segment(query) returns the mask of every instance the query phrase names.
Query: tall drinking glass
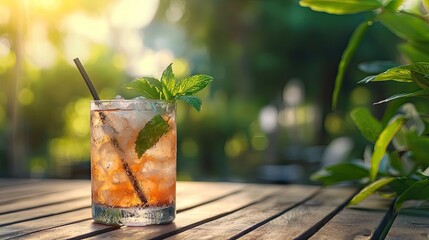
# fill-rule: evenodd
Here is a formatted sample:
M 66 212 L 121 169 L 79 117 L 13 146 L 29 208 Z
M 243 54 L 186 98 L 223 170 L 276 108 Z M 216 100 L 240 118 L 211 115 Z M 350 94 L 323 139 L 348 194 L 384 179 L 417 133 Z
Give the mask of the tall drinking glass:
M 91 101 L 91 118 L 90 122 L 91 142 L 91 172 L 92 194 L 92 211 L 93 217 L 96 222 L 113 225 L 140 226 L 154 224 L 161 224 L 173 221 L 175 217 L 176 159 L 177 144 L 176 139 L 176 103 L 167 101 L 142 99 L 127 100 L 120 99 L 116 100 L 101 100 Z

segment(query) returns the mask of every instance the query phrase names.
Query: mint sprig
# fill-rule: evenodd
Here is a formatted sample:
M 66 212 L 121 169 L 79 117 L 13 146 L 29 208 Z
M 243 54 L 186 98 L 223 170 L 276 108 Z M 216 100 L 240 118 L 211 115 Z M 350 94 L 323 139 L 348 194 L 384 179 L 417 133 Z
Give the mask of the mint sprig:
M 158 114 L 158 115 L 154 116 L 144 127 L 139 133 L 137 137 L 136 142 L 135 150 L 139 158 L 143 155 L 145 151 L 149 149 L 156 144 L 163 135 L 169 131 L 170 127 L 168 123 L 162 116 Z
M 201 111 L 202 100 L 193 95 L 206 87 L 213 79 L 213 77 L 202 74 L 194 75 L 181 80 L 176 80 L 176 79 L 172 70 L 172 64 L 170 64 L 163 72 L 160 80 L 155 78 L 145 77 L 138 78 L 127 84 L 124 85 L 126 89 L 138 92 L 140 95 L 149 99 L 172 100 L 180 100 L 185 102 L 193 107 L 198 111 Z
M 179 100 L 184 102 L 194 107 L 197 111 L 201 110 L 202 103 L 201 99 L 193 95 L 206 87 L 214 78 L 210 76 L 201 74 L 191 76 L 181 80 L 176 80 L 172 68 L 172 64 L 170 64 L 163 72 L 160 80 L 150 77 L 140 77 L 125 85 L 126 89 L 135 91 L 144 97 L 149 99 L 168 100 L 174 101 Z M 170 127 L 167 121 L 162 116 L 158 114 L 147 123 L 139 133 L 135 143 L 135 150 L 139 158 L 149 149 L 157 143 L 161 137 L 169 131 Z

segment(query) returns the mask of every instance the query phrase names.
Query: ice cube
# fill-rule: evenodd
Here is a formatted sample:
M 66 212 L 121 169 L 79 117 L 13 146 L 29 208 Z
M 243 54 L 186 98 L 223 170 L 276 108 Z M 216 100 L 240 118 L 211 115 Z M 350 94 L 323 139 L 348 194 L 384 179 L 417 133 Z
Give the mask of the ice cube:
M 160 161 L 168 161 L 175 160 L 176 158 L 177 145 L 176 142 L 176 132 L 174 131 L 169 131 L 169 132 L 162 136 L 156 144 L 151 148 L 147 150 L 145 154 L 150 155 L 155 157 Z
M 111 182 L 114 184 L 118 184 L 126 182 L 128 179 L 127 174 L 126 176 L 125 170 L 124 172 L 121 168 L 120 170 L 116 171 L 112 174 Z
M 121 165 L 120 161 L 121 157 L 119 152 L 117 148 L 110 142 L 106 142 L 98 149 L 99 159 L 97 162 L 99 166 L 105 173 L 118 169 Z

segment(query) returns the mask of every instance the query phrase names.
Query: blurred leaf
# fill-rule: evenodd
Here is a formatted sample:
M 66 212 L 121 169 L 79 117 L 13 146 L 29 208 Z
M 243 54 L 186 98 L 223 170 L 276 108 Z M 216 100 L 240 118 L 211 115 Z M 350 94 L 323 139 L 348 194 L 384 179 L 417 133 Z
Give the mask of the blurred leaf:
M 405 1 L 406 0 L 392 0 L 386 5 L 385 9 L 391 10 L 393 11 L 397 11 Z
M 423 166 L 428 167 L 429 165 L 429 157 L 428 153 L 429 145 L 429 137 L 419 136 L 417 136 L 414 132 L 410 132 L 410 133 L 406 135 L 406 138 L 407 144 L 416 162 L 420 163 L 418 164 L 423 164 Z
M 389 184 L 389 186 L 397 195 L 398 196 L 402 194 L 415 183 L 419 180 L 417 180 L 407 177 L 397 177 L 396 179 Z
M 371 183 L 364 188 L 356 195 L 353 198 L 349 203 L 348 205 L 351 206 L 351 205 L 355 205 L 362 201 L 371 195 L 376 191 L 381 188 L 387 185 L 396 179 L 393 177 L 386 177 L 388 178 L 384 178 L 378 179 L 378 180 Z
M 400 51 L 410 60 L 413 62 L 420 62 L 429 61 L 429 43 L 427 42 L 417 42 L 407 41 L 409 42 L 399 45 L 399 47 Z
M 417 72 L 411 71 L 411 76 L 414 81 L 420 88 L 424 89 L 428 89 L 429 87 L 429 78 L 427 78 L 423 75 Z
M 427 11 L 429 11 L 429 0 L 422 0 L 422 2 Z
M 356 180 L 359 180 L 368 176 L 368 169 L 361 165 L 349 162 L 345 162 L 325 167 L 313 174 L 312 173 L 311 179 L 314 181 L 318 181 L 323 183 L 324 185 L 328 185 L 340 182 Z
M 410 72 L 414 72 L 419 73 L 425 76 L 425 77 L 429 77 L 429 62 L 419 62 L 421 63 L 417 63 L 406 65 L 400 66 L 396 68 L 405 69 L 406 69 L 410 71 Z
M 403 203 L 409 200 L 429 200 L 429 180 L 421 180 L 416 182 L 399 196 L 395 204 L 395 210 L 396 210 L 400 209 Z
M 373 20 L 369 19 L 358 26 L 353 33 L 349 41 L 347 46 L 342 55 L 342 57 L 338 67 L 338 72 L 335 81 L 335 86 L 332 98 L 332 108 L 336 110 L 339 95 L 344 77 L 346 71 L 350 63 L 352 57 L 355 53 L 365 34 L 369 26 L 372 25 L 372 21 Z
M 371 159 L 370 174 L 370 180 L 373 181 L 375 180 L 378 172 L 380 163 L 386 151 L 388 145 L 391 141 L 392 139 L 395 135 L 405 123 L 406 122 L 406 118 L 396 118 L 393 122 L 389 123 L 386 127 L 381 133 L 375 143 L 373 154 Z
M 387 27 L 391 31 L 396 35 L 401 38 L 408 40 L 410 39 L 416 41 L 429 41 L 429 24 L 419 17 L 408 13 L 402 12 L 396 12 L 386 11 L 381 14 L 378 17 L 381 23 Z
M 373 61 L 369 62 L 366 62 L 358 64 L 358 69 L 366 73 L 371 74 L 378 74 L 386 71 L 389 69 L 397 66 L 394 62 L 390 61 Z
M 408 97 L 429 97 L 429 90 L 427 89 L 423 89 L 425 90 L 421 90 L 411 93 L 407 93 L 397 94 L 392 96 L 388 98 L 375 103 L 373 104 L 379 104 L 387 102 L 401 98 Z
M 324 12 L 332 14 L 351 14 L 361 12 L 374 10 L 383 6 L 381 2 L 377 0 L 350 0 L 346 1 L 342 0 L 302 0 L 298 3 L 304 7 L 310 7 L 312 10 L 317 11 Z
M 364 137 L 370 141 L 374 143 L 377 139 L 377 138 L 383 130 L 381 122 L 380 122 L 375 118 L 372 115 L 367 108 L 360 107 L 353 110 L 350 115 L 352 119 Z
M 407 118 L 407 122 L 405 124 L 395 136 L 392 142 L 395 147 L 397 151 L 406 151 L 409 149 L 408 144 L 407 135 L 412 134 L 422 135 L 425 129 L 425 125 L 419 113 L 415 107 L 413 103 L 407 103 L 402 105 L 399 110 L 397 116 L 401 116 Z

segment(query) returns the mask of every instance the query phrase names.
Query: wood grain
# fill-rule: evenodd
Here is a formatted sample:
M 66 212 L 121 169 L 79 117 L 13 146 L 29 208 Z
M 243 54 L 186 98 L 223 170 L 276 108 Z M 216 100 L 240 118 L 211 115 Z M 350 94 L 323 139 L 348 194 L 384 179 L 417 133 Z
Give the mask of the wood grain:
M 345 208 L 330 221 L 320 230 L 314 235 L 313 235 L 311 239 L 345 239 L 343 240 L 352 239 L 369 239 L 374 233 L 387 211 L 392 201 L 384 199 L 376 195 L 373 195 L 352 208 Z
M 335 210 L 344 203 L 345 199 L 350 198 L 356 191 L 355 189 L 347 188 L 326 188 L 313 198 L 297 207 L 290 210 L 264 225 L 245 235 L 242 239 L 292 239 L 297 237 L 325 218 L 330 213 Z
M 429 240 L 429 208 L 424 208 L 422 209 L 410 209 L 401 211 L 394 221 L 391 228 L 386 237 L 386 239 L 391 240 Z

